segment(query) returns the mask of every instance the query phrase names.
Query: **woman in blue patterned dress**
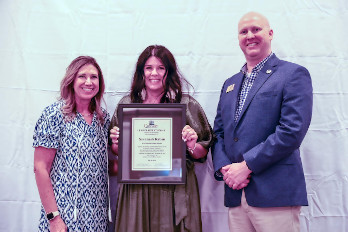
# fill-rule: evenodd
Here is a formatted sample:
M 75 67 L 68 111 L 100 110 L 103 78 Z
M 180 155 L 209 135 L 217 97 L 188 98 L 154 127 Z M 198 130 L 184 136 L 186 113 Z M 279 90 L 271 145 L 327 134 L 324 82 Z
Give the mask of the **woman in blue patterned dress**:
M 71 62 L 61 83 L 60 100 L 45 108 L 35 127 L 33 139 L 34 155 L 34 169 L 36 181 L 42 204 L 41 217 L 38 231 L 108 231 L 108 211 L 109 207 L 108 194 L 107 153 L 107 143 L 108 129 L 110 122 L 109 115 L 101 106 L 105 85 L 101 69 L 94 58 L 87 56 L 80 56 Z

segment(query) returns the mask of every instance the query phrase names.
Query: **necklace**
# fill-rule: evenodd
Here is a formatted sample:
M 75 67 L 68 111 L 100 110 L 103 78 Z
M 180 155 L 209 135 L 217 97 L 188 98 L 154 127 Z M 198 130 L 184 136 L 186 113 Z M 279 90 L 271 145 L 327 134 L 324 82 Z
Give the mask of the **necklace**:
M 92 113 L 86 114 L 79 113 L 84 117 L 86 117 L 92 115 Z

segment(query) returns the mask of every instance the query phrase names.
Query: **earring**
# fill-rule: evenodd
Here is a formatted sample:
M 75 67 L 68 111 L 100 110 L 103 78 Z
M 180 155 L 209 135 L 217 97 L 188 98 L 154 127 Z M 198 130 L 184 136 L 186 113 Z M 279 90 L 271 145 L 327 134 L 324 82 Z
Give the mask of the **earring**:
M 171 88 L 169 88 L 169 90 L 167 92 L 166 96 L 169 100 L 170 99 L 171 102 L 174 101 L 176 95 L 175 91 Z
M 141 92 L 141 98 L 143 102 L 146 98 L 146 91 L 144 87 Z

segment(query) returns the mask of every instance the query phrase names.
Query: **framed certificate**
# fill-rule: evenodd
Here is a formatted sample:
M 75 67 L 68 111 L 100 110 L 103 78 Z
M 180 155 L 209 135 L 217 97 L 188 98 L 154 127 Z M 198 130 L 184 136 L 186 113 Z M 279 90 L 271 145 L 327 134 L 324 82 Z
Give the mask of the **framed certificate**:
M 181 132 L 186 123 L 186 104 L 141 104 L 133 103 L 131 104 L 119 104 L 118 109 L 119 126 L 120 130 L 119 147 L 119 164 L 118 181 L 121 183 L 144 184 L 184 184 L 186 177 L 186 148 L 185 144 L 182 140 Z

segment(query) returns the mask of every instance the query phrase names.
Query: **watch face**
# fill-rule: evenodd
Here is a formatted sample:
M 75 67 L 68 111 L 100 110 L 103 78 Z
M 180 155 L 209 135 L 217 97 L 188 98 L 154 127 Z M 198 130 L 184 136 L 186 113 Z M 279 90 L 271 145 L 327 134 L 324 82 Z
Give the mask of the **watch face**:
M 53 213 L 51 213 L 53 212 L 49 213 L 46 215 L 48 220 L 52 220 L 54 217 Z
M 51 212 L 47 214 L 46 215 L 47 219 L 50 220 L 54 219 L 55 217 L 59 215 L 59 211 L 53 211 L 55 212 Z

